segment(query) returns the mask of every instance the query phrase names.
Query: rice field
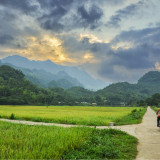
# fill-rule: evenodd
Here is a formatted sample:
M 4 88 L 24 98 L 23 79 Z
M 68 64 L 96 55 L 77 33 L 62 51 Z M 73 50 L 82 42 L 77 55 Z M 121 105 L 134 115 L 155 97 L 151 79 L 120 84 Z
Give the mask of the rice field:
M 16 119 L 22 119 L 34 121 L 49 122 L 59 123 L 66 124 L 90 125 L 97 125 L 106 126 L 110 122 L 116 121 L 126 116 L 131 113 L 131 111 L 135 109 L 139 109 L 140 108 L 132 107 L 92 107 L 62 106 L 48 106 L 50 107 L 44 106 L 15 106 L 1 105 L 0 108 L 0 116 L 4 118 L 10 118 L 10 117 L 13 112 L 15 120 Z
M 70 150 L 73 150 L 74 148 L 78 148 L 87 138 L 90 134 L 91 130 L 90 130 L 86 128 L 69 128 L 69 129 L 57 127 L 34 126 L 30 126 L 0 122 L 0 159 L 50 159 L 55 158 L 53 159 L 58 159 L 62 158 L 63 155 Z
M 30 126 L 19 124 L 14 124 L 0 121 L 0 159 L 135 159 L 137 152 L 137 139 L 134 137 L 129 135 L 124 132 L 110 129 L 102 130 L 81 127 L 65 128 L 50 126 Z

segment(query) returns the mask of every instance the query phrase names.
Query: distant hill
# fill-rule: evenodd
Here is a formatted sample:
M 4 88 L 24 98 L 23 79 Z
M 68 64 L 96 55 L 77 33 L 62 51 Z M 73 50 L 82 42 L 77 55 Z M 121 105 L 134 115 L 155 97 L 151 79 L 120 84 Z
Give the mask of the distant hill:
M 75 79 L 83 86 L 88 89 L 96 90 L 101 89 L 107 86 L 109 84 L 100 80 L 92 78 L 87 72 L 81 70 L 76 67 L 72 67 L 60 65 L 54 63 L 49 60 L 45 61 L 31 61 L 28 59 L 27 58 L 16 55 L 12 56 L 10 56 L 0 60 L 2 61 L 0 62 L 5 63 L 9 63 L 18 67 L 24 68 L 32 70 L 43 70 L 46 72 L 51 73 L 55 75 L 62 71 L 69 75 L 71 77 Z M 34 79 L 36 78 L 38 79 L 35 75 Z M 34 77 L 30 77 L 30 79 L 32 78 Z M 62 79 L 61 77 L 60 79 Z M 53 80 L 55 80 L 54 78 Z
M 138 82 L 138 86 L 141 86 L 143 89 L 145 93 L 150 96 L 156 93 L 160 93 L 160 72 L 158 71 L 151 71 L 147 73 L 144 75 L 144 76 L 140 78 Z
M 160 72 L 158 71 L 151 71 L 147 73 L 142 77 L 138 80 L 138 84 L 148 84 L 153 85 L 154 83 L 159 84 L 160 84 Z
M 77 79 L 73 78 L 66 73 L 62 71 L 61 71 L 56 74 L 50 73 L 43 70 L 39 70 L 35 69 L 31 70 L 32 69 L 27 69 L 18 67 L 18 69 L 19 69 L 25 74 L 26 78 L 32 82 L 33 83 L 39 86 L 44 88 L 51 87 L 50 83 L 55 81 L 56 83 L 56 85 L 52 85 L 52 87 L 60 87 L 64 89 L 67 89 L 74 86 L 83 86 Z M 62 85 L 62 80 L 64 80 L 68 83 L 68 87 L 64 85 Z
M 95 92 L 89 90 L 82 87 L 73 87 L 69 80 L 62 78 L 69 76 L 65 72 L 61 72 L 57 73 L 57 79 L 52 81 L 48 83 L 49 89 L 44 89 L 37 86 L 28 81 L 22 71 L 18 70 L 6 65 L 2 65 L 0 61 L 0 104 L 22 104 L 41 105 L 45 105 L 49 104 L 54 105 L 82 105 L 84 101 L 91 104 L 96 103 L 99 105 L 133 105 L 138 103 L 147 98 L 156 93 L 160 93 L 160 72 L 154 71 L 149 72 L 140 78 L 137 84 L 130 84 L 127 82 L 116 83 Z M 58 77 L 61 78 L 63 79 L 58 79 Z M 65 88 L 65 90 L 61 88 Z
M 0 66 L 0 104 L 6 104 L 4 103 L 11 104 L 26 104 L 27 102 L 27 98 L 28 98 L 27 94 L 30 93 L 36 93 L 36 94 L 40 91 L 37 86 L 33 85 L 32 83 L 25 79 L 25 78 L 24 74 L 20 71 L 14 69 L 8 66 L 4 65 L 2 66 Z M 23 95 L 25 96 L 22 96 Z
M 74 101 L 72 99 L 72 97 L 69 97 L 64 90 L 60 88 L 50 89 L 43 89 L 33 84 L 25 78 L 25 76 L 22 72 L 11 67 L 6 65 L 1 65 L 0 68 L 0 104 L 9 104 L 14 105 L 18 104 L 33 105 L 58 105 L 60 101 L 62 106 L 64 104 L 68 105 L 73 104 L 74 104 Z
M 54 80 L 52 80 L 49 84 L 48 82 L 48 87 L 51 88 L 55 88 L 59 87 L 64 89 L 68 89 L 74 86 L 73 83 L 72 83 L 66 79 L 60 79 L 56 81 Z
M 95 92 L 91 91 L 87 89 L 85 89 L 82 87 L 73 87 L 65 91 L 70 95 L 70 96 L 75 98 L 78 99 L 81 97 L 84 97 L 82 98 L 87 97 L 85 98 L 93 97 Z
M 46 71 L 41 69 L 42 70 L 34 69 L 28 69 L 20 67 L 17 67 L 9 63 L 0 63 L 0 65 L 4 65 L 2 64 L 8 65 L 16 69 L 20 70 L 25 74 L 26 78 L 34 84 L 38 85 L 40 87 L 44 88 L 51 87 L 50 82 L 55 81 L 56 83 L 56 85 L 52 85 L 52 87 L 59 87 L 65 89 L 67 89 L 74 86 L 79 86 L 83 87 L 83 86 L 77 79 L 73 78 L 66 73 L 67 72 L 61 71 L 56 74 L 54 74 L 47 72 Z M 67 82 L 68 86 L 68 87 L 64 85 L 63 84 L 62 80 L 66 82 Z
M 108 86 L 103 89 L 96 92 L 96 94 L 101 96 L 105 97 L 107 103 L 111 105 L 114 104 L 114 105 L 122 103 L 123 104 L 133 104 L 138 101 L 146 98 L 156 93 L 160 93 L 160 72 L 156 71 L 151 71 L 147 73 L 139 79 L 137 84 L 129 84 L 128 82 L 124 82 L 112 84 Z

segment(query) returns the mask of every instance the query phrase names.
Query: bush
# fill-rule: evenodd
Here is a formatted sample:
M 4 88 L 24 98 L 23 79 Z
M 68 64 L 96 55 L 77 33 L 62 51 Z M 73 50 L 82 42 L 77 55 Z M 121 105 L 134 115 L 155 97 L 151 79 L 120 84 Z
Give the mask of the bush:
M 14 116 L 13 112 L 9 118 L 13 120 L 14 118 L 15 120 L 15 114 Z
M 133 113 L 137 112 L 137 109 L 133 109 L 135 110 L 132 110 L 132 114 Z

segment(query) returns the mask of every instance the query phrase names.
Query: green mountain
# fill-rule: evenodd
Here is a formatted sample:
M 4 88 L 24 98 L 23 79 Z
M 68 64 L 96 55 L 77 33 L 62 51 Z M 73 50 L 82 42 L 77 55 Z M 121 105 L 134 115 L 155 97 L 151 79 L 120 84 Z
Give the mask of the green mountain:
M 58 87 L 65 89 L 72 88 L 70 87 L 77 86 L 82 86 L 82 85 L 77 79 L 70 76 L 66 73 L 63 71 L 61 71 L 56 74 L 50 73 L 43 70 L 39 70 L 35 69 L 32 70 L 23 68 L 19 68 L 25 75 L 27 79 L 31 81 L 33 83 L 39 86 L 40 87 L 46 88 L 49 87 L 49 88 Z
M 73 87 L 71 88 L 67 90 L 66 89 L 66 93 L 75 100 L 75 104 L 78 105 L 86 105 L 90 104 L 91 105 L 92 103 L 96 103 L 100 105 L 102 105 L 98 102 L 100 101 L 97 101 L 96 96 L 94 91 L 89 90 L 82 87 Z
M 65 91 L 70 95 L 70 96 L 76 98 L 76 99 L 81 98 L 85 98 L 94 96 L 94 93 L 96 93 L 87 89 L 85 89 L 82 87 L 73 87 Z
M 49 60 L 45 61 L 36 61 L 32 60 L 32 61 L 24 57 L 18 56 L 19 55 L 15 55 L 7 57 L 3 59 L 1 59 L 2 64 L 3 63 L 8 63 L 13 65 L 17 67 L 24 68 L 32 70 L 36 69 L 37 70 L 42 70 L 55 75 L 62 71 L 63 72 L 65 72 L 69 76 L 77 80 L 81 85 L 73 85 L 76 86 L 83 86 L 88 89 L 98 90 L 99 89 L 103 88 L 109 84 L 103 81 L 96 79 L 95 79 L 90 75 L 86 72 L 82 70 L 77 67 L 73 66 L 75 67 L 60 65 L 56 64 Z M 30 80 L 32 80 L 33 79 L 30 75 Z M 52 79 L 49 81 L 53 80 L 57 80 L 55 79 Z M 38 76 L 35 76 L 34 78 L 35 80 L 35 77 L 39 77 Z M 62 79 L 66 79 L 64 78 L 59 78 Z M 37 79 L 41 80 L 39 78 Z
M 146 94 L 150 96 L 156 93 L 160 93 L 160 72 L 156 71 L 151 71 L 147 73 L 143 76 L 143 77 L 139 79 L 138 84 L 138 85 L 142 87 L 144 89 L 141 89 L 141 93 L 142 93 Z
M 128 82 L 124 82 L 112 84 L 105 88 L 96 92 L 96 94 L 101 96 L 105 98 L 106 99 L 106 103 L 111 105 L 126 104 L 134 104 L 138 101 L 143 100 L 152 95 L 156 93 L 160 93 L 160 72 L 156 71 L 151 71 L 147 73 L 139 79 L 137 84 L 129 84 Z
M 55 80 L 56 81 L 56 85 L 52 85 L 52 87 L 59 87 L 65 89 L 67 89 L 74 86 L 79 86 L 83 87 L 82 85 L 77 79 L 70 76 L 65 72 L 63 71 L 61 71 L 55 74 L 51 73 L 41 69 L 42 70 L 34 69 L 29 69 L 18 67 L 15 66 L 9 63 L 3 64 L 4 63 L 0 63 L 0 67 L 2 65 L 6 65 L 10 66 L 14 68 L 22 71 L 26 78 L 34 84 L 35 84 L 42 88 L 47 88 L 48 86 L 51 87 L 50 85 L 51 81 L 53 81 L 52 84 Z M 63 82 L 66 84 L 66 85 L 63 86 Z M 67 84 L 69 86 L 66 86 Z M 62 80 L 63 78 L 63 81 Z
M 158 71 L 151 71 L 147 73 L 142 77 L 138 80 L 138 84 L 148 84 L 146 85 L 160 84 L 160 72 Z
M 49 105 L 47 104 L 54 105 L 58 105 L 60 101 L 61 102 L 69 105 L 74 102 L 73 101 L 71 97 L 69 97 L 63 89 L 51 89 L 51 90 L 39 88 L 39 87 L 33 84 L 29 81 L 27 80 L 25 76 L 22 72 L 11 67 L 6 65 L 2 65 L 1 67 L 0 65 L 0 104 L 12 104 L 12 105 L 16 104 L 20 104 L 39 105 Z
M 48 82 L 48 87 L 51 88 L 55 88 L 60 87 L 58 88 L 68 89 L 74 86 L 73 83 L 72 83 L 66 79 L 59 79 L 58 81 L 52 80 L 49 84 Z
M 29 95 L 27 94 L 31 94 L 33 93 L 37 94 L 40 90 L 39 91 L 38 87 L 37 87 L 27 80 L 22 72 L 14 69 L 8 66 L 3 65 L 3 66 L 0 67 L 0 103 L 2 104 L 6 102 L 8 104 L 25 104 Z
M 37 86 L 30 82 L 20 70 L 17 70 L 11 67 L 3 64 L 0 68 L 0 104 L 18 104 L 41 105 L 82 105 L 82 102 L 92 103 L 96 103 L 99 105 L 126 105 L 143 104 L 142 100 L 144 100 L 152 95 L 156 93 L 160 93 L 160 72 L 155 71 L 147 72 L 144 76 L 140 78 L 137 84 L 130 84 L 126 82 L 116 83 L 96 92 L 85 89 L 82 87 L 72 87 L 72 83 L 65 79 L 54 80 L 48 83 L 49 89 L 44 89 Z M 59 77 L 64 77 L 65 73 L 61 72 Z M 154 101 L 149 99 L 148 102 L 152 103 Z M 61 88 L 56 88 L 60 86 Z M 61 89 L 63 88 L 67 90 Z

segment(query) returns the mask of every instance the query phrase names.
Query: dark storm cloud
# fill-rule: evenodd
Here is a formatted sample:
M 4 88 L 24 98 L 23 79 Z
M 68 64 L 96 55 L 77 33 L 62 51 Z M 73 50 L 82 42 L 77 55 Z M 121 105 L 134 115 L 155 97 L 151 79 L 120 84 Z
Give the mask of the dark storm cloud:
M 39 0 L 42 9 L 48 8 L 48 12 L 50 13 L 44 13 L 38 20 L 43 28 L 49 30 L 56 31 L 70 30 L 78 28 L 88 28 L 93 29 L 97 28 L 98 24 L 98 22 L 101 18 L 103 14 L 103 11 L 98 7 L 94 5 L 94 3 L 88 8 L 90 9 L 86 9 L 85 4 L 88 4 L 88 1 L 83 1 L 76 3 L 72 0 L 63 1 L 43 1 Z M 69 18 L 68 19 L 65 17 L 69 16 Z M 74 5 L 74 7 L 71 6 Z M 80 7 L 77 6 L 81 5 L 80 6 Z
M 17 14 L 14 16 L 18 17 L 20 16 L 17 12 L 17 11 L 21 11 L 23 13 L 21 16 L 24 14 L 31 15 L 40 23 L 41 27 L 47 30 L 55 30 L 55 31 L 59 30 L 63 30 L 65 24 L 62 23 L 62 19 L 67 13 L 70 7 L 72 6 L 73 0 L 38 0 L 34 1 L 28 0 L 0 0 L 0 6 L 2 6 L 6 8 L 6 10 L 8 10 L 7 8 L 13 9 L 17 10 L 16 11 Z
M 118 79 L 122 81 L 126 80 L 137 80 L 139 74 L 154 67 L 155 63 L 160 61 L 160 27 L 155 28 L 145 28 L 144 22 L 142 18 L 142 26 L 139 22 L 139 19 L 144 16 L 143 9 L 146 10 L 145 5 L 147 0 L 141 0 L 137 3 L 127 0 L 0 0 L 0 46 L 3 54 L 7 54 L 4 50 L 17 48 L 20 49 L 27 49 L 28 40 L 25 39 L 30 36 L 35 36 L 37 39 L 42 37 L 46 34 L 50 34 L 50 36 L 57 37 L 61 39 L 64 50 L 69 57 L 75 59 L 85 61 L 84 54 L 91 54 L 96 61 L 92 63 L 87 62 L 89 68 L 99 68 L 99 75 L 111 81 L 114 81 Z M 109 19 L 106 25 L 109 27 L 118 27 L 122 24 L 122 20 L 126 20 L 124 24 L 129 31 L 122 32 L 118 35 L 109 43 L 93 40 L 94 38 L 85 37 L 80 40 L 79 34 L 85 34 L 81 31 L 85 29 L 86 36 L 89 33 L 97 37 L 97 39 L 103 38 L 110 39 L 110 34 L 112 38 L 112 33 L 107 34 L 111 28 L 104 28 L 104 19 Z M 138 30 L 129 30 L 127 20 L 131 17 L 135 18 L 135 28 L 144 28 L 146 29 Z M 131 48 L 126 49 L 121 47 L 115 51 L 111 46 L 115 46 L 119 43 L 127 43 L 131 43 Z M 114 11 L 117 7 L 122 9 L 116 11 L 114 15 L 108 17 L 107 13 L 113 8 Z M 133 73 L 135 73 L 130 78 L 127 76 Z M 104 32 L 98 32 L 100 28 Z M 124 8 L 125 4 L 129 4 L 128 6 Z M 62 34 L 57 34 L 57 32 L 62 32 Z M 136 19 L 138 14 L 138 22 Z M 74 36 L 70 34 L 75 33 Z
M 127 49 L 129 50 L 119 49 L 119 50 L 115 52 L 116 53 L 112 55 L 113 57 L 111 64 L 114 66 L 114 65 L 123 66 L 126 68 L 130 70 L 131 69 L 146 69 L 151 67 L 151 63 L 149 63 L 149 55 L 150 49 L 152 52 L 152 48 L 150 48 L 150 46 L 145 45 L 143 46 L 139 46 L 135 48 Z
M 124 4 L 123 3 L 127 0 L 104 0 L 103 4 L 104 3 L 114 5 Z M 99 1 L 100 0 L 98 0 L 98 1 Z
M 103 15 L 103 11 L 98 7 L 94 5 L 88 10 L 90 11 L 87 11 L 85 7 L 84 6 L 84 5 L 78 8 L 78 13 L 80 16 L 81 17 L 80 22 L 84 28 L 89 26 L 91 29 L 95 29 L 97 27 L 97 23 L 101 18 Z
M 39 19 L 39 23 L 40 21 L 41 25 L 44 29 L 58 31 L 64 29 L 64 24 L 61 23 L 61 18 L 66 14 L 67 10 L 61 6 L 60 6 L 58 7 L 57 7 L 50 12 L 49 14 L 45 14 L 41 17 Z
M 143 46 L 132 49 L 118 51 L 113 55 L 112 55 L 109 61 L 102 61 L 100 70 L 98 72 L 100 76 L 112 81 L 112 82 L 117 81 L 129 81 L 133 82 L 137 81 L 140 76 L 139 76 L 141 71 L 143 73 L 147 70 L 153 69 L 155 66 L 155 61 L 151 59 L 150 58 L 150 51 L 154 52 L 153 51 L 154 49 L 149 46 Z M 132 74 L 131 75 L 131 76 L 128 75 Z
M 134 47 L 132 47 L 128 49 L 120 48 L 116 51 L 112 50 L 112 53 L 106 53 L 106 58 L 109 54 L 110 59 L 102 61 L 101 68 L 99 71 L 99 75 L 103 77 L 107 78 L 113 81 L 114 81 L 115 77 L 118 78 L 123 81 L 125 80 L 124 77 L 127 79 L 128 78 L 125 74 L 125 72 L 129 72 L 132 73 L 136 70 L 135 74 L 139 75 L 140 72 L 148 70 L 155 68 L 155 63 L 160 61 L 160 32 L 160 28 L 147 28 L 149 29 L 135 30 L 134 32 L 134 30 L 122 33 L 113 40 L 115 45 L 115 42 L 134 42 Z M 136 80 L 137 78 L 133 73 L 132 80 Z M 112 41 L 111 44 L 112 46 Z
M 1 35 L 0 33 L 0 45 L 2 45 L 9 44 L 14 38 L 10 35 Z
M 56 32 L 70 31 L 74 29 L 95 29 L 101 25 L 103 25 L 103 23 L 99 23 L 99 22 L 103 15 L 103 11 L 98 4 L 97 0 L 93 1 L 85 0 L 78 1 L 70 0 L 37 0 L 33 1 L 29 0 L 0 0 L 0 6 L 1 6 L 5 7 L 6 11 L 12 10 L 15 11 L 15 19 L 21 16 L 24 14 L 28 15 L 32 15 L 32 19 L 33 17 L 37 23 L 38 22 L 42 29 L 49 30 Z M 20 15 L 19 11 L 23 13 Z M 104 2 L 106 1 L 101 1 Z
M 91 39 L 89 37 L 85 37 L 81 40 L 71 35 L 63 36 L 60 38 L 64 40 L 64 46 L 71 57 L 82 57 L 86 53 L 92 53 L 95 59 L 98 59 L 97 64 L 91 63 L 87 65 L 91 68 L 95 65 L 100 67 L 98 72 L 99 76 L 113 82 L 118 81 L 126 81 L 135 82 L 146 72 L 151 70 L 155 68 L 156 62 L 160 62 L 160 27 L 153 28 L 146 28 L 139 30 L 133 30 L 122 32 L 113 39 L 110 43 L 101 42 L 90 42 Z M 111 47 L 120 44 L 127 43 L 131 44 L 130 48 L 120 47 L 116 51 Z
M 30 14 L 31 13 L 36 11 L 34 10 L 36 10 L 38 6 L 37 5 L 33 5 L 30 0 L 0 0 L 0 5 L 10 8 L 18 9 L 19 10 L 26 14 Z
M 37 0 L 40 4 L 41 8 L 48 8 L 57 7 L 61 7 L 64 6 L 62 7 L 69 6 L 73 3 L 73 0 Z
M 137 14 L 138 10 L 144 5 L 144 1 L 139 1 L 139 2 L 135 4 L 131 4 L 128 6 L 124 8 L 117 11 L 116 12 L 114 16 L 113 14 L 110 18 L 110 19 L 106 24 L 107 27 L 113 27 L 117 28 L 120 27 L 120 24 L 123 19 L 130 17 L 136 14 Z
M 89 52 L 89 53 L 93 53 L 95 59 L 96 59 L 102 60 L 104 56 L 106 56 L 107 51 L 109 54 L 111 50 L 111 49 L 109 45 L 110 44 L 102 43 L 94 42 L 96 43 L 90 43 L 90 38 L 88 38 L 84 37 L 84 38 L 80 40 L 76 37 L 74 37 L 71 35 L 63 36 L 65 35 L 58 37 L 63 40 L 63 45 L 67 52 L 71 57 L 83 57 L 83 55 L 84 55 Z
M 61 31 L 68 27 L 68 24 L 64 23 L 64 21 L 63 19 L 70 10 L 70 9 L 72 6 L 73 0 L 53 0 L 45 0 L 47 1 L 42 0 L 38 0 L 39 4 L 40 2 L 41 10 L 44 11 L 42 16 L 38 18 L 39 24 L 40 22 L 41 27 L 47 30 L 51 30 L 56 32 Z M 45 11 L 46 9 L 47 11 L 47 12 Z
M 160 27 L 156 27 L 154 28 L 147 28 L 140 30 L 135 31 L 135 30 L 126 31 L 122 32 L 117 36 L 116 36 L 112 42 L 113 43 L 115 43 L 123 41 L 129 41 L 135 43 L 136 46 L 137 42 L 139 43 L 137 44 L 146 43 L 152 43 L 153 46 L 154 44 L 155 43 L 160 42 Z

